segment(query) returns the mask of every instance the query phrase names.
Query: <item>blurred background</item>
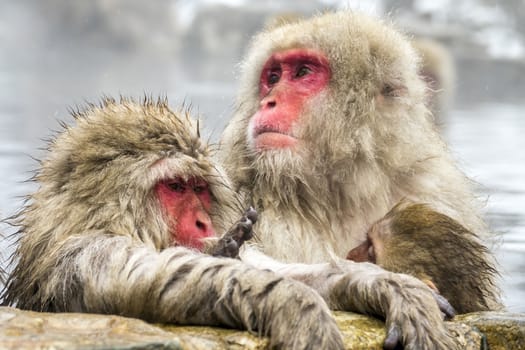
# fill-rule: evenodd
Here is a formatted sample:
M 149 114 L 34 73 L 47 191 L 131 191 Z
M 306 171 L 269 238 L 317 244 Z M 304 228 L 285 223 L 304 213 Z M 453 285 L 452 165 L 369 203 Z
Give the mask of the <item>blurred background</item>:
M 431 102 L 441 129 L 462 169 L 480 184 L 479 193 L 487 202 L 487 217 L 493 230 L 501 235 L 496 249 L 503 273 L 504 299 L 509 311 L 525 312 L 525 137 L 525 0 L 434 0 L 299 1 L 195 0 L 100 0 L 82 1 L 60 0 L 0 0 L 0 179 L 0 218 L 12 215 L 23 203 L 21 196 L 35 189 L 34 185 L 25 181 L 30 177 L 48 137 L 60 129 L 58 120 L 72 121 L 67 110 L 99 99 L 101 95 L 141 97 L 145 94 L 167 96 L 172 106 L 191 103 L 194 113 L 204 121 L 204 134 L 212 140 L 217 140 L 232 111 L 237 82 L 238 64 L 251 37 L 269 21 L 281 15 L 309 15 L 326 9 L 353 8 L 381 17 L 387 17 L 411 36 L 422 54 L 425 64 L 421 73 L 439 93 Z M 13 249 L 12 245 L 1 243 L 0 251 L 5 259 Z M 13 229 L 2 223 L 0 232 L 12 233 Z

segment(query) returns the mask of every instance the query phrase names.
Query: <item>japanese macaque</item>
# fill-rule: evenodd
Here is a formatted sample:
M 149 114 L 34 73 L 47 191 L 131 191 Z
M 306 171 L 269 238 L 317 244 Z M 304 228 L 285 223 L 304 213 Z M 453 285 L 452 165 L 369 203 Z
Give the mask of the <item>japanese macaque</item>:
M 349 252 L 347 258 L 357 262 L 371 262 L 391 271 L 409 273 L 421 279 L 447 299 L 458 313 L 464 313 L 497 308 L 498 300 L 493 283 L 497 271 L 488 256 L 489 252 L 485 245 L 471 232 L 456 221 L 445 215 L 435 211 L 426 204 L 417 204 L 403 201 L 398 204 L 368 230 L 366 241 Z
M 106 313 L 135 317 L 154 322 L 225 326 L 247 329 L 270 337 L 271 348 L 294 349 L 343 349 L 342 336 L 328 309 L 353 310 L 384 316 L 391 327 L 385 342 L 386 348 L 394 348 L 402 338 L 407 344 L 437 344 L 445 348 L 451 343 L 442 321 L 442 311 L 450 317 L 454 314 L 448 303 L 432 294 L 428 287 L 414 277 L 386 272 L 376 265 L 334 262 L 318 264 L 274 264 L 275 272 L 258 268 L 247 262 L 217 256 L 236 256 L 240 245 L 252 236 L 252 225 L 259 220 L 253 208 L 240 215 L 240 202 L 220 167 L 210 156 L 211 149 L 200 140 L 198 128 L 185 112 L 175 113 L 168 108 L 166 101 L 137 103 L 125 98 L 119 102 L 106 98 L 99 106 L 92 105 L 84 111 L 75 113 L 76 124 L 65 128 L 49 145 L 49 153 L 34 178 L 39 188 L 28 197 L 27 205 L 10 221 L 18 227 L 18 245 L 12 261 L 13 267 L 3 294 L 5 304 L 38 311 Z M 270 260 L 262 254 L 248 247 L 244 253 L 251 261 Z M 221 238 L 216 234 L 232 223 L 232 228 Z M 397 295 L 399 284 L 407 287 L 407 292 Z M 376 274 L 372 280 L 359 277 L 364 274 Z M 404 314 L 389 313 L 403 306 Z M 427 328 L 416 329 L 422 318 Z
M 474 194 L 471 181 L 460 171 L 431 119 L 426 103 L 426 86 L 419 74 L 419 57 L 407 39 L 388 25 L 355 12 L 345 11 L 316 16 L 308 20 L 288 23 L 268 29 L 256 36 L 241 67 L 240 89 L 235 113 L 224 132 L 221 141 L 222 161 L 237 191 L 243 192 L 247 204 L 253 204 L 260 214 L 255 228 L 257 245 L 262 252 L 284 262 L 317 263 L 346 257 L 349 251 L 365 241 L 367 229 L 403 198 L 431 204 L 434 209 L 454 219 L 470 231 L 488 238 L 489 231 L 480 215 L 481 204 Z M 367 264 L 360 267 L 362 273 L 354 275 L 357 282 L 375 284 L 381 273 Z M 389 293 L 387 285 L 357 291 L 358 296 L 365 298 L 376 292 Z M 387 320 L 405 313 L 407 305 L 420 303 L 412 302 L 388 309 Z M 449 261 L 448 271 L 465 269 Z M 415 325 L 415 333 L 421 332 L 423 322 Z M 492 255 L 486 254 L 481 257 L 492 261 Z M 412 314 L 412 319 L 417 320 L 420 315 Z M 390 275 L 393 281 L 401 275 Z M 429 344 L 417 344 L 422 349 Z

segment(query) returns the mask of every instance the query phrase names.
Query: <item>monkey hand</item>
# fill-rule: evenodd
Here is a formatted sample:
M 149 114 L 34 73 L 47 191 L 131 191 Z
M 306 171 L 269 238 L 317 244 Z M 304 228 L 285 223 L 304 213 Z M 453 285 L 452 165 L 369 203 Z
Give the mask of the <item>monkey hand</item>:
M 270 340 L 269 349 L 335 349 L 344 349 L 341 333 L 325 301 L 313 290 L 307 286 L 294 280 L 280 277 L 271 272 L 252 268 L 249 273 L 237 279 L 239 285 L 230 292 L 233 298 L 239 298 L 249 304 L 238 311 L 245 314 L 241 315 L 248 329 L 257 330 L 262 335 L 269 336 Z
M 396 280 L 402 283 L 399 295 L 393 295 L 388 307 L 386 315 L 387 335 L 384 344 L 384 349 L 395 349 L 398 344 L 401 344 L 403 339 L 408 343 L 404 345 L 409 349 L 429 348 L 442 349 L 456 349 L 458 346 L 448 333 L 442 320 L 444 314 L 445 318 L 450 318 L 454 317 L 455 313 L 454 309 L 445 298 L 416 279 L 410 276 L 398 274 L 390 283 L 396 283 Z M 410 303 L 408 309 L 404 304 Z
M 225 235 L 221 237 L 211 252 L 211 255 L 216 256 L 220 256 L 234 258 L 238 258 L 240 249 L 244 242 L 251 239 L 253 236 L 253 225 L 256 223 L 258 215 L 256 210 L 251 206 L 244 214 L 242 218 L 236 223 L 233 226 Z
M 416 278 L 408 275 L 388 272 L 375 265 L 367 263 L 351 263 L 343 267 L 348 272 L 333 287 L 331 294 L 331 301 L 337 307 L 341 307 L 346 310 L 378 315 L 384 317 L 387 329 L 387 334 L 384 344 L 384 349 L 394 349 L 401 343 L 405 349 L 457 349 L 458 346 L 447 330 L 443 321 L 443 316 L 454 317 L 454 310 L 447 300 Z

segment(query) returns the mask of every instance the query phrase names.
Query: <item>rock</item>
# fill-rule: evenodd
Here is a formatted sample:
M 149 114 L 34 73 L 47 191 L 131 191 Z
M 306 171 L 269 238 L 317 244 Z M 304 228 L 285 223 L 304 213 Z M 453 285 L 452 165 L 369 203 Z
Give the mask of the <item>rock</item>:
M 44 349 L 117 349 L 121 350 L 134 349 L 177 350 L 193 349 L 197 350 L 250 349 L 256 350 L 268 348 L 268 339 L 260 338 L 243 331 L 203 327 L 191 327 L 159 326 L 146 323 L 142 320 L 110 315 L 67 313 L 42 313 L 19 310 L 15 308 L 0 307 L 0 349 L 29 349 L 33 350 Z
M 41 313 L 19 310 L 15 308 L 0 307 L 0 350 L 7 349 L 147 349 L 237 350 L 244 349 L 262 350 L 268 348 L 268 340 L 244 331 L 216 328 L 191 326 L 155 325 L 136 319 L 110 315 L 64 313 Z M 485 333 L 491 350 L 525 348 L 525 315 L 498 313 L 475 313 L 456 317 L 455 321 L 445 323 L 463 349 L 476 350 L 486 350 L 485 338 L 479 330 Z M 343 335 L 345 344 L 348 349 L 382 349 L 382 344 L 386 334 L 383 322 L 377 319 L 357 314 L 342 312 L 333 312 Z
M 521 349 L 525 349 L 525 314 L 520 314 L 500 312 L 479 312 L 456 316 L 456 321 L 478 328 L 486 337 L 488 345 L 491 350 Z
M 344 338 L 344 342 L 347 349 L 358 350 L 377 349 L 379 350 L 383 349 L 383 342 L 386 336 L 386 330 L 383 322 L 377 319 L 362 315 L 353 313 L 341 312 L 333 312 L 337 323 L 342 332 Z M 453 322 L 446 322 L 447 327 L 456 338 L 462 349 L 467 350 L 487 350 L 483 345 L 483 335 L 476 329 L 470 326 L 464 324 Z

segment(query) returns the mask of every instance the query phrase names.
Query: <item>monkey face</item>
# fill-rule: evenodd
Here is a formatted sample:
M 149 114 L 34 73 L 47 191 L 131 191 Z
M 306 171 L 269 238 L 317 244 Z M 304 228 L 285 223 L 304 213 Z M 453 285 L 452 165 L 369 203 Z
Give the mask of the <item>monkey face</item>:
M 187 180 L 180 178 L 159 182 L 154 189 L 169 223 L 172 241 L 176 244 L 199 249 L 202 250 L 204 246 L 203 238 L 216 236 L 209 214 L 211 207 L 211 195 L 208 183 L 203 178 L 191 178 Z
M 321 53 L 314 50 L 293 49 L 274 53 L 270 56 L 263 67 L 259 83 L 259 110 L 252 116 L 248 130 L 248 135 L 252 147 L 259 152 L 284 148 L 293 148 L 299 139 L 297 123 L 301 122 L 304 105 L 321 90 L 325 88 L 330 78 L 330 69 L 326 57 Z

